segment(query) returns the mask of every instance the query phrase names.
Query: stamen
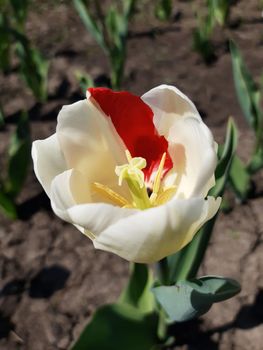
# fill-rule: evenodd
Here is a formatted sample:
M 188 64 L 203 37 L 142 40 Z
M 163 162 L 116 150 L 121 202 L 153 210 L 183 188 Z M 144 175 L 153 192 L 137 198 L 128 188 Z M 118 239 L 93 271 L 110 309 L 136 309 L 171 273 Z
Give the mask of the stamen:
M 157 197 L 153 204 L 156 206 L 158 206 L 164 204 L 170 200 L 174 195 L 176 191 L 177 187 L 176 186 L 172 186 L 162 191 Z
M 166 158 L 166 153 L 164 153 L 159 164 L 159 165 L 154 181 L 152 195 L 151 193 L 150 200 L 152 204 L 156 199 L 160 188 L 161 180 L 162 175 L 165 162 Z
M 128 201 L 123 197 L 117 193 L 112 190 L 108 187 L 102 184 L 95 182 L 92 185 L 93 189 L 100 194 L 105 198 L 111 201 L 121 207 L 128 206 L 130 205 Z

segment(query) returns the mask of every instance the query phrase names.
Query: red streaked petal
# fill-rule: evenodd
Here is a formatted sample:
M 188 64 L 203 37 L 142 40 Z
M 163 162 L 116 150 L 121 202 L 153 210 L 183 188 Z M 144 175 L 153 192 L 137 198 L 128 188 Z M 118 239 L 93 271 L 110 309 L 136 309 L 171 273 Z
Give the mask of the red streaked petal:
M 166 139 L 158 134 L 153 122 L 153 113 L 149 106 L 143 102 L 141 98 L 126 91 L 115 92 L 107 88 L 89 88 L 88 90 L 93 98 L 95 99 L 104 113 L 111 118 L 113 125 L 133 157 L 141 157 L 145 158 L 147 162 L 147 166 L 144 171 L 146 180 L 150 180 L 151 173 L 158 168 L 162 156 L 165 151 L 167 154 L 164 169 L 164 174 L 172 168 L 172 161 L 168 153 L 168 143 Z

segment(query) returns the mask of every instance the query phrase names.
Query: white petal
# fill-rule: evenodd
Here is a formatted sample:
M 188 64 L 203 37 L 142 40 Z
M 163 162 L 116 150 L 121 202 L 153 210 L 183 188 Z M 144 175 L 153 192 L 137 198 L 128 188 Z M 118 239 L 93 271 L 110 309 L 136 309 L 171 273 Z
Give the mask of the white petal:
M 124 145 L 113 126 L 110 120 L 92 103 L 90 99 L 86 99 L 64 107 L 63 107 L 59 114 L 58 119 L 57 131 L 59 142 L 69 168 L 73 168 L 78 170 L 87 176 L 87 182 L 91 183 L 96 182 L 101 183 L 122 194 L 125 190 L 125 194 L 127 194 L 125 187 L 118 187 L 118 179 L 115 173 L 115 169 L 116 165 L 120 165 L 126 162 Z
M 140 263 L 150 263 L 155 262 L 177 251 L 182 248 L 191 241 L 194 235 L 205 222 L 215 215 L 220 205 L 221 199 L 219 198 L 208 197 L 208 199 L 194 198 L 187 200 L 173 200 L 162 206 L 142 211 L 117 221 L 115 224 L 109 226 L 99 235 L 93 241 L 95 248 L 112 252 L 122 257 L 127 260 Z
M 190 99 L 174 86 L 165 85 L 161 85 L 152 89 L 146 93 L 141 97 L 144 102 L 153 110 L 154 114 L 154 124 L 160 135 L 168 136 L 169 130 L 176 119 L 191 116 L 192 116 L 200 120 L 201 118 L 195 106 Z
M 77 205 L 69 208 L 67 212 L 69 219 L 68 221 L 82 227 L 87 231 L 91 232 L 94 237 L 98 238 L 103 231 L 120 220 L 129 216 L 134 215 L 139 211 L 135 209 L 130 209 L 122 208 L 108 204 L 104 203 L 95 203 L 91 204 L 87 204 Z
M 206 196 L 208 191 L 214 184 L 214 173 L 217 162 L 216 147 L 211 132 L 202 121 L 188 116 L 187 118 L 179 119 L 175 121 L 169 132 L 168 139 L 169 146 L 168 150 L 173 162 L 173 169 L 172 174 L 177 173 L 176 185 L 178 186 L 177 191 L 177 196 L 186 198 L 193 197 Z M 166 181 L 169 183 L 169 173 Z
M 66 166 L 65 160 L 60 148 L 56 134 L 53 135 L 43 140 L 38 140 L 33 142 L 32 149 L 32 154 L 34 169 L 36 176 L 46 192 L 49 197 L 50 195 L 50 187 L 51 183 L 55 176 L 67 169 Z
M 89 202 L 91 201 L 89 186 L 86 184 L 85 177 L 82 173 L 74 169 L 70 169 L 60 174 L 54 178 L 51 184 L 51 189 L 50 194 L 51 204 L 52 208 L 57 215 L 64 220 L 68 221 L 70 220 L 67 213 L 68 209 L 77 204 Z

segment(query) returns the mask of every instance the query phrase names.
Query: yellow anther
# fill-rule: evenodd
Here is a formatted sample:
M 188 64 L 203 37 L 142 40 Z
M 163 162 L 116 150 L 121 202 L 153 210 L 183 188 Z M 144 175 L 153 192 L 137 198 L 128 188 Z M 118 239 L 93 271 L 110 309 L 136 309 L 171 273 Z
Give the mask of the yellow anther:
M 150 200 L 152 204 L 156 199 L 160 188 L 160 187 L 163 170 L 166 158 L 166 153 L 163 153 L 163 155 L 159 164 L 159 165 L 154 181 L 152 195 L 151 193 Z
M 115 204 L 121 207 L 125 207 L 130 205 L 128 201 L 123 197 L 117 193 L 112 190 L 108 187 L 102 184 L 95 182 L 92 184 L 92 188 L 98 193 Z
M 144 180 L 144 174 L 142 170 L 146 167 L 146 160 L 141 157 L 135 157 L 133 158 L 128 150 L 125 151 L 128 163 L 115 167 L 115 172 L 119 178 L 118 182 L 121 187 L 123 180 L 125 180 L 129 189 L 133 201 L 129 201 L 105 185 L 95 182 L 92 185 L 93 190 L 114 204 L 124 208 L 137 208 L 142 210 L 164 204 L 172 198 L 176 191 L 177 186 L 172 186 L 166 189 L 161 189 L 161 183 L 166 156 L 166 153 L 163 154 L 156 173 L 153 185 L 153 189 L 150 198 L 149 198 Z
M 175 194 L 177 189 L 176 186 L 172 186 L 162 191 L 156 198 L 153 204 L 155 206 L 163 205 L 164 204 L 170 200 Z

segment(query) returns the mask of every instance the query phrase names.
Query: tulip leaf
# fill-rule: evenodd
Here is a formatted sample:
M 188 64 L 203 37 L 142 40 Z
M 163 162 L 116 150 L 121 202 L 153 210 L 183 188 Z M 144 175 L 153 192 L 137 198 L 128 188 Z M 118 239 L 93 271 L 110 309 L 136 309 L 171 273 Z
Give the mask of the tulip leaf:
M 203 259 L 216 221 L 217 215 L 216 215 L 206 223 L 199 231 L 188 245 L 180 251 L 166 258 L 167 259 L 161 263 L 166 266 L 161 274 L 161 280 L 163 283 L 162 275 L 165 275 L 165 283 L 168 284 L 174 283 L 177 281 L 195 277 Z M 219 161 L 215 173 L 216 181 L 216 185 L 211 189 L 209 194 L 215 197 L 223 195 L 224 190 L 228 177 L 232 162 L 237 146 L 237 130 L 233 120 L 231 118 L 228 123 L 225 143 L 224 146 L 219 148 Z
M 219 151 L 220 151 L 218 164 L 215 172 L 216 184 L 211 190 L 210 194 L 214 196 L 222 196 L 224 191 L 225 186 L 228 178 L 232 163 L 236 151 L 237 145 L 238 135 L 237 128 L 232 118 L 230 118 L 228 122 L 227 128 L 226 139 L 224 145 Z
M 25 180 L 27 173 L 28 167 L 30 162 L 31 144 L 30 131 L 28 117 L 27 113 L 23 112 L 21 116 L 16 130 L 11 138 L 9 149 L 8 175 L 6 187 L 6 193 L 13 198 L 19 193 Z
M 153 295 L 151 291 L 151 287 L 153 283 L 153 277 L 152 272 L 148 269 L 147 265 L 135 263 L 130 265 L 131 269 L 130 278 L 127 287 L 123 291 L 120 297 L 119 302 L 128 304 L 138 309 L 143 312 L 151 312 L 154 307 L 154 300 Z
M 171 17 L 172 13 L 172 0 L 158 0 L 157 4 L 155 8 L 155 15 L 159 20 L 163 21 L 167 20 Z
M 207 312 L 214 303 L 226 300 L 236 295 L 241 289 L 239 284 L 234 280 L 216 276 L 206 276 L 198 278 L 198 279 L 179 281 L 174 285 L 170 286 L 160 286 L 153 288 L 153 292 L 156 298 L 166 313 L 168 323 L 179 322 L 183 322 L 199 316 Z
M 4 192 L 0 190 L 0 210 L 7 216 L 12 219 L 16 219 L 17 218 L 17 214 L 16 207 L 12 199 L 9 198 Z
M 123 2 L 123 7 L 125 19 L 128 27 L 128 23 L 129 19 L 135 14 L 136 1 L 138 0 L 127 0 Z
M 10 32 L 8 29 L 8 20 L 7 15 L 3 14 L 5 13 L 0 13 L 0 67 L 4 72 L 9 70 L 10 66 L 11 58 L 10 60 L 11 48 L 12 41 L 11 39 Z
M 19 25 L 22 30 L 27 16 L 28 4 L 28 0 L 10 0 L 10 4 L 11 4 L 13 9 L 13 13 L 18 25 Z
M 78 13 L 82 21 L 86 28 L 97 42 L 104 51 L 107 52 L 107 48 L 104 39 L 102 31 L 95 21 L 92 17 L 89 9 L 89 5 L 84 2 L 86 1 L 80 0 L 74 0 L 73 2 L 76 10 Z
M 230 177 L 229 175 L 230 183 L 231 185 L 237 195 L 242 201 L 246 199 L 250 186 L 250 176 L 247 170 L 245 165 L 240 158 L 236 155 L 235 155 L 233 159 L 230 171 Z
M 208 10 L 209 12 L 214 18 L 218 23 L 218 24 L 222 26 L 225 25 L 226 22 L 229 15 L 230 10 L 230 6 L 231 2 L 228 0 L 207 0 Z
M 241 108 L 246 119 L 249 125 L 257 132 L 260 125 L 260 120 L 262 117 L 259 107 L 259 102 L 260 94 L 258 89 L 251 75 L 248 70 L 238 49 L 238 48 L 233 41 L 230 41 L 230 48 L 232 61 L 233 73 L 234 80 L 236 92 Z
M 49 63 L 36 48 L 31 47 L 27 39 L 23 36 L 17 33 L 17 37 L 18 41 L 16 47 L 16 52 L 19 58 L 20 62 L 20 73 L 23 79 L 31 90 L 37 99 L 42 102 L 47 99 L 47 80 L 49 65 Z
M 0 130 L 4 128 L 5 124 L 5 119 L 3 110 L 1 104 L 0 107 Z
M 85 26 L 90 33 L 107 55 L 110 62 L 111 70 L 111 82 L 112 88 L 117 90 L 120 89 L 123 76 L 126 56 L 126 45 L 128 33 L 128 27 L 129 21 L 134 13 L 136 0 L 126 0 L 122 2 L 122 6 L 116 6 L 111 5 L 105 12 L 100 0 L 93 1 L 93 8 L 95 11 L 95 17 L 91 11 L 91 2 L 82 0 L 74 0 L 75 7 Z M 122 7 L 122 13 L 118 10 Z
M 119 49 L 120 50 L 122 49 L 123 43 L 122 45 L 123 34 L 125 34 L 125 22 L 123 16 L 118 13 L 116 9 L 112 6 L 109 9 L 109 10 L 105 19 L 105 23 L 112 42 L 114 43 L 114 47 Z
M 75 76 L 80 86 L 82 93 L 86 96 L 87 89 L 91 87 L 94 87 L 94 82 L 92 78 L 89 74 L 82 73 L 81 71 L 76 71 L 75 74 Z
M 256 173 L 258 171 L 263 168 L 263 143 L 253 155 L 250 161 L 248 168 L 249 173 L 252 174 Z
M 70 350 L 115 350 L 119 349 L 132 350 L 152 350 L 157 349 L 156 344 L 158 343 L 158 339 L 156 335 L 157 331 L 158 320 L 155 314 L 147 315 L 128 305 L 122 304 L 110 304 L 97 309 L 90 323 L 86 327 L 76 342 Z

